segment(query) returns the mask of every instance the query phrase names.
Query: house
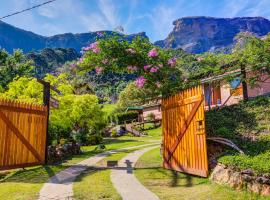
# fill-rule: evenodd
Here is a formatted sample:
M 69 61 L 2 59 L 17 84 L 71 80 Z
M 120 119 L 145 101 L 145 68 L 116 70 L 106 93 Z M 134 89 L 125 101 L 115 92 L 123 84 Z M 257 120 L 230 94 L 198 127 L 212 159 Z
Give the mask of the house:
M 160 120 L 162 119 L 161 106 L 161 97 L 157 97 L 157 98 L 149 100 L 148 102 L 140 106 L 138 106 L 128 107 L 126 111 L 135 111 L 139 113 L 139 121 L 145 121 L 149 120 L 147 119 L 149 115 L 153 115 L 155 120 Z
M 208 110 L 214 107 L 222 106 L 226 106 L 239 103 L 240 101 L 244 99 L 244 87 L 246 87 L 246 92 L 247 98 L 252 98 L 257 96 L 266 95 L 270 94 L 270 80 L 268 75 L 260 75 L 260 82 L 253 87 L 246 83 L 243 88 L 243 84 L 240 78 L 241 74 L 241 70 L 236 70 L 220 75 L 206 78 L 201 81 L 204 89 L 204 93 L 206 110 Z M 246 74 L 247 78 L 252 76 L 252 72 L 247 72 Z M 226 78 L 230 77 L 229 82 Z

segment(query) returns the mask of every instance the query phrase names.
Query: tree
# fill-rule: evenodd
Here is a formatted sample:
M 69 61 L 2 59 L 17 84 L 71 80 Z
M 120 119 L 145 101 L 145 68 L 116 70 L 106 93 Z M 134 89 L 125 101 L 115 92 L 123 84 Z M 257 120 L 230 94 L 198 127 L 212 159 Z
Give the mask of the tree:
M 85 53 L 79 64 L 79 71 L 86 73 L 95 70 L 97 74 L 110 73 L 108 72 L 127 73 L 135 74 L 137 78 L 134 82 L 139 89 L 145 87 L 151 89 L 154 93 L 158 93 L 163 95 L 167 95 L 177 91 L 185 86 L 184 78 L 180 69 L 176 67 L 177 63 L 177 59 L 173 57 L 171 52 L 155 46 L 146 39 L 138 37 L 131 42 L 131 43 L 116 37 L 110 37 L 91 44 L 91 45 L 83 49 Z
M 0 50 L 0 87 L 4 89 L 6 89 L 8 84 L 13 81 L 14 78 L 19 77 L 25 76 L 29 77 L 32 75 L 34 68 L 31 61 L 26 58 L 20 50 L 16 50 L 12 55 L 9 55 L 5 50 L 1 49 Z
M 149 89 L 143 88 L 141 89 L 136 86 L 134 82 L 129 83 L 126 88 L 120 93 L 119 98 L 117 105 L 120 107 L 118 108 L 125 108 L 136 105 L 140 105 L 146 102 L 149 98 L 153 97 L 153 98 L 158 96 L 158 94 L 155 94 L 148 90 Z

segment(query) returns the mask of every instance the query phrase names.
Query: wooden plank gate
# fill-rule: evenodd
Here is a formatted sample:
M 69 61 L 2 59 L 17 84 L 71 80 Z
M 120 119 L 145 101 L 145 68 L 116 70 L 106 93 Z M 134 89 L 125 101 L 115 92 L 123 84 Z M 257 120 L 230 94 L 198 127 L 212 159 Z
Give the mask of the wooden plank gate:
M 25 167 L 37 165 L 46 163 L 45 162 L 46 130 L 47 128 L 47 107 L 31 104 L 22 103 L 14 101 L 8 100 L 0 100 L 0 170 L 10 169 L 15 168 L 21 167 Z
M 163 138 L 163 158 L 164 162 L 163 164 L 165 168 L 183 172 L 206 177 L 208 176 L 208 164 L 207 153 L 206 138 L 205 127 L 204 104 L 204 100 L 203 91 L 201 86 L 197 86 L 178 93 L 179 94 L 162 99 L 162 116 Z

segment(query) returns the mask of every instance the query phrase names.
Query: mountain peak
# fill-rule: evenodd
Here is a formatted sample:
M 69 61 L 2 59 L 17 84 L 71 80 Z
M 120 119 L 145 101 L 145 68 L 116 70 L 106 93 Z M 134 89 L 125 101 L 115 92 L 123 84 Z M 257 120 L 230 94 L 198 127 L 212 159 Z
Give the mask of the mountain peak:
M 250 32 L 254 34 L 259 36 L 263 36 L 270 32 L 270 21 L 262 17 L 247 17 L 225 18 L 221 18 L 202 16 L 197 16 L 193 17 L 185 17 L 178 19 L 173 22 L 174 27 L 172 31 L 165 40 L 157 41 L 155 44 L 165 48 L 181 48 L 189 52 L 196 53 L 200 53 L 217 49 L 221 48 L 225 48 L 231 46 L 234 41 L 234 37 L 240 32 Z

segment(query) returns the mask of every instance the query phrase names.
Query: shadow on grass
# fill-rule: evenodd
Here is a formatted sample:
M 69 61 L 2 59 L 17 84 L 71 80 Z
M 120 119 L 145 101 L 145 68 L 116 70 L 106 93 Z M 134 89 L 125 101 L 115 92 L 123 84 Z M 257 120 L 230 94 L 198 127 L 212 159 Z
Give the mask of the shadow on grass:
M 156 167 L 149 167 L 143 168 L 145 167 L 140 168 L 136 168 L 136 171 L 145 170 L 150 170 L 149 173 L 151 175 L 154 170 L 155 176 L 153 177 L 143 177 L 143 179 L 147 178 L 149 182 L 150 181 L 158 182 L 162 185 L 164 185 L 164 184 L 170 187 L 191 187 L 197 185 L 206 184 L 204 183 L 208 182 L 208 179 L 197 177 L 199 176 L 195 176 L 187 174 L 186 174 L 172 170 L 169 170 L 158 166 Z
M 12 172 L 6 177 L 2 180 L 1 179 L 0 184 L 3 183 L 11 182 L 20 183 L 42 183 L 46 182 L 49 178 L 53 176 L 58 172 L 64 169 L 65 167 L 61 165 L 57 165 L 53 166 L 45 165 L 47 166 L 39 166 L 23 169 L 17 170 L 13 172 Z

